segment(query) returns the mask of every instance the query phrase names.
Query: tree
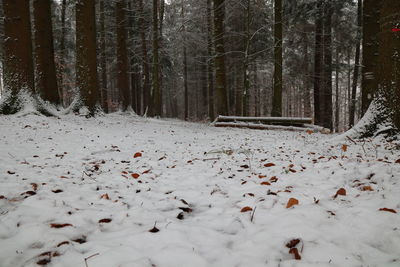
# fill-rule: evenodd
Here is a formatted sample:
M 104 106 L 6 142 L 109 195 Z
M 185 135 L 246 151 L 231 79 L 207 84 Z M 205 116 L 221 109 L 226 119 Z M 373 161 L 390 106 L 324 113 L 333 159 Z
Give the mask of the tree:
M 35 52 L 36 82 L 36 90 L 44 100 L 46 100 L 53 104 L 60 105 L 60 98 L 58 89 L 56 71 L 54 59 L 53 33 L 51 17 L 51 0 L 33 0 L 34 34 L 35 45 L 34 48 Z
M 184 1 L 182 0 L 181 3 L 181 8 L 182 28 L 182 36 L 183 56 L 183 74 L 184 94 L 184 119 L 187 120 L 189 119 L 189 103 L 188 82 L 188 69 L 187 58 L 186 37 L 186 29 L 184 19 Z
M 228 104 L 226 82 L 226 76 L 225 53 L 224 34 L 225 30 L 224 26 L 225 16 L 225 0 L 214 0 L 214 34 L 215 56 L 216 88 L 216 106 L 218 115 L 228 115 Z
M 271 115 L 279 117 L 282 116 L 282 66 L 283 62 L 282 55 L 282 11 L 282 0 L 274 0 L 274 80 L 273 84 L 274 90 L 273 94 L 272 111 Z
M 394 0 L 387 0 L 382 3 L 380 18 L 380 32 L 379 63 L 379 81 L 378 92 L 380 96 L 380 100 L 386 108 L 392 122 L 396 128 L 397 132 L 400 132 L 400 108 L 399 110 L 400 102 L 400 33 L 392 30 L 393 29 L 398 29 L 400 20 L 400 1 Z
M 4 81 L 6 90 L 8 94 L 4 100 L 0 104 L 0 113 L 5 114 L 12 114 L 17 112 L 23 108 L 23 104 L 20 95 L 21 91 L 25 91 L 29 94 L 34 95 L 34 76 L 31 32 L 30 15 L 29 1 L 23 0 L 3 0 L 4 20 L 4 33 L 5 37 L 4 48 Z
M 119 93 L 119 97 L 122 104 L 122 111 L 126 111 L 128 107 L 129 103 L 129 90 L 128 63 L 128 58 L 127 43 L 126 20 L 125 11 L 126 5 L 125 0 L 117 0 L 115 8 L 116 14 L 117 43 L 117 88 Z
M 107 76 L 107 68 L 106 45 L 106 39 L 105 20 L 105 16 L 104 1 L 106 0 L 100 0 L 99 8 L 100 16 L 100 58 L 101 80 L 101 86 L 100 91 L 101 101 L 101 105 L 104 112 L 108 113 L 108 93 L 107 86 L 108 88 L 107 81 L 108 83 Z
M 321 113 L 322 117 L 321 124 L 324 127 L 332 130 L 333 126 L 333 122 L 332 117 L 333 113 L 332 106 L 332 17 L 333 11 L 332 4 L 330 0 L 329 0 L 324 3 L 324 20 L 323 51 L 323 67 L 324 71 L 323 80 L 323 88 L 321 102 L 322 106 Z
M 97 71 L 96 39 L 95 8 L 95 0 L 77 0 L 75 8 L 76 8 L 76 72 L 77 86 L 79 89 L 79 103 L 72 109 L 76 110 L 83 106 L 88 108 L 90 116 L 94 115 L 99 98 Z
M 379 36 L 380 28 L 379 19 L 380 8 L 382 4 L 382 1 L 370 0 L 364 0 L 362 15 L 362 31 L 363 35 L 362 42 L 362 82 L 361 86 L 362 90 L 362 105 L 361 103 L 362 114 L 364 114 L 368 108 L 370 103 L 373 98 L 378 87 L 378 78 L 379 64 L 378 66 L 379 58 Z
M 208 93 L 208 115 L 210 120 L 213 121 L 215 116 L 214 113 L 214 75 L 213 54 L 213 47 L 212 34 L 213 30 L 212 19 L 212 2 L 211 0 L 207 0 L 207 14 L 206 12 L 207 20 L 207 52 L 208 60 L 207 69 L 208 77 L 207 75 Z
M 321 106 L 320 108 L 321 102 L 321 82 L 323 75 L 322 63 L 323 57 L 323 30 L 322 3 L 318 1 L 316 10 L 315 27 L 315 45 L 314 68 L 314 120 L 315 124 L 320 125 L 321 123 Z
M 159 50 L 159 32 L 158 9 L 159 11 L 158 4 L 158 0 L 153 0 L 153 27 L 152 31 L 153 35 L 153 53 L 152 76 L 152 81 L 153 103 L 153 116 L 161 116 L 162 110 L 161 96 L 160 85 L 160 73 Z

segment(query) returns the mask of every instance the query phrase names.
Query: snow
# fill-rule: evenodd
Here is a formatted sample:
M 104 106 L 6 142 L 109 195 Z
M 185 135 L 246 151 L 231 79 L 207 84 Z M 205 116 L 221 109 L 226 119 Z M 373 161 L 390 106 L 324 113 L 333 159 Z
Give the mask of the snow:
M 134 266 L 283 266 L 400 266 L 400 164 L 395 162 L 400 158 L 400 151 L 391 149 L 393 145 L 382 140 L 371 140 L 355 144 L 348 140 L 333 140 L 332 135 L 308 134 L 304 132 L 268 131 L 212 127 L 208 125 L 168 120 L 145 119 L 121 114 L 107 115 L 89 119 L 80 116 L 66 115 L 51 118 L 26 114 L 25 116 L 0 116 L 0 197 L 0 267 L 34 266 L 48 262 L 47 266 L 129 267 Z M 293 239 L 301 239 L 297 247 L 302 260 L 295 260 L 286 244 Z M 289 198 L 296 198 L 300 204 L 286 208 Z M 346 195 L 334 196 L 340 188 L 346 189 Z M 252 207 L 253 211 L 240 212 L 246 206 Z M 398 213 L 379 210 L 383 208 L 392 209 Z M 159 232 L 148 232 L 155 226 Z M 98 222 L 103 219 L 112 219 L 108 222 Z M 50 226 L 58 223 L 61 229 Z M 140 174 L 136 180 L 131 174 Z

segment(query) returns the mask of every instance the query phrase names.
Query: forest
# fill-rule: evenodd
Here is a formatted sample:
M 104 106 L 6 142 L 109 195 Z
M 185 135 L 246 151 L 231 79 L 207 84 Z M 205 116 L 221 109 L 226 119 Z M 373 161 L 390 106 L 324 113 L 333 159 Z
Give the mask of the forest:
M 400 0 L 0 0 L 0 267 L 58 266 L 109 267 L 223 267 L 227 266 L 309 267 L 399 267 L 400 261 Z

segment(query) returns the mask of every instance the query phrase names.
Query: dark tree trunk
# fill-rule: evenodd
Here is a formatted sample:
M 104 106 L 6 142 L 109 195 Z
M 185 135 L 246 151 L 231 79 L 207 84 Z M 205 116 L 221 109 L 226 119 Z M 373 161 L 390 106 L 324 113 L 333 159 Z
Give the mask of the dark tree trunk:
M 89 115 L 94 115 L 96 106 L 98 104 L 99 96 L 97 70 L 96 39 L 95 0 L 77 0 L 76 5 L 76 68 L 77 86 L 80 92 L 81 104 L 89 109 Z
M 45 100 L 57 105 L 61 104 L 58 90 L 57 79 L 54 57 L 53 34 L 51 15 L 51 0 L 34 0 L 33 3 L 34 28 L 35 52 L 35 61 L 36 73 L 35 77 L 36 83 L 36 92 Z
M 108 92 L 107 87 L 108 89 L 107 70 L 106 45 L 106 41 L 105 20 L 105 16 L 104 1 L 106 0 L 100 0 L 100 11 L 99 9 L 100 15 L 100 58 L 101 80 L 101 105 L 103 109 L 103 111 L 107 113 L 109 112 L 108 105 Z
M 116 8 L 116 12 L 117 46 L 117 87 L 122 105 L 122 111 L 126 111 L 129 105 L 129 100 L 130 96 L 129 91 L 128 62 L 127 40 L 126 21 L 126 17 L 125 13 L 126 5 L 125 0 L 117 0 L 115 8 Z
M 323 90 L 322 101 L 323 107 L 321 110 L 322 116 L 323 118 L 321 122 L 322 126 L 329 129 L 333 130 L 333 122 L 332 118 L 333 114 L 332 101 L 332 15 L 333 9 L 330 0 L 325 2 L 324 15 L 324 30 L 323 45 L 324 49 L 323 56 L 324 60 Z
M 65 67 L 65 53 L 66 31 L 66 14 L 67 4 L 66 0 L 62 0 L 61 7 L 61 30 L 60 51 L 59 59 L 58 78 L 58 85 L 59 93 L 62 103 L 65 107 L 66 104 L 65 97 L 65 91 L 66 89 L 64 85 L 64 73 L 66 68 Z
M 321 2 L 317 2 L 317 11 L 315 23 L 315 45 L 314 68 L 314 123 L 321 126 L 321 108 L 320 104 L 321 98 L 320 99 L 321 93 L 321 83 L 323 75 L 322 60 L 323 62 L 323 26 L 322 11 L 322 7 Z
M 4 46 L 4 80 L 5 88 L 9 93 L 8 99 L 3 100 L 0 106 L 0 113 L 5 114 L 10 114 L 18 112 L 22 107 L 19 102 L 18 95 L 22 90 L 26 90 L 29 94 L 34 94 L 34 80 L 33 61 L 30 16 L 29 1 L 23 0 L 3 0 L 4 20 L 4 33 L 5 37 Z
M 243 85 L 242 102 L 242 106 L 241 110 L 244 117 L 249 115 L 249 105 L 250 91 L 249 70 L 249 57 L 250 35 L 250 0 L 246 0 L 246 10 L 245 31 L 245 39 L 244 43 L 245 49 L 243 67 Z
M 278 117 L 282 116 L 282 63 L 283 65 L 282 53 L 282 0 L 275 0 L 274 3 L 274 79 L 273 84 L 274 90 L 272 106 L 272 116 L 276 116 Z
M 311 107 L 311 102 L 310 87 L 311 89 L 310 81 L 310 77 L 309 56 L 309 47 L 306 27 L 304 27 L 303 32 L 304 30 L 303 37 L 303 47 L 304 59 L 303 57 L 304 65 L 304 74 L 303 78 L 304 80 L 303 84 L 304 88 L 303 94 L 304 106 L 304 116 L 306 117 L 310 117 L 312 116 Z
M 208 85 L 208 115 L 210 120 L 213 121 L 215 117 L 214 112 L 214 74 L 213 55 L 214 57 L 213 49 L 212 34 L 213 30 L 212 19 L 212 4 L 211 0 L 207 0 L 207 46 L 208 62 L 207 67 L 208 77 L 207 81 Z
M 152 81 L 153 103 L 154 103 L 153 110 L 153 116 L 161 116 L 162 110 L 161 96 L 160 87 L 160 72 L 159 67 L 160 69 L 159 54 L 159 35 L 158 6 L 158 0 L 153 0 L 153 53 L 152 76 Z
M 368 108 L 370 103 L 373 98 L 378 87 L 378 77 L 377 79 L 379 68 L 379 36 L 380 28 L 379 21 L 380 9 L 383 1 L 371 0 L 364 0 L 363 6 L 362 23 L 363 40 L 362 41 L 362 87 L 362 100 L 361 109 L 363 115 Z
M 228 115 L 228 104 L 226 82 L 226 76 L 225 53 L 225 48 L 224 39 L 225 29 L 224 25 L 225 21 L 225 0 L 214 0 L 214 36 L 215 54 L 216 52 L 215 61 L 216 83 L 216 106 L 218 115 Z
M 349 115 L 349 126 L 350 128 L 354 126 L 355 119 L 356 97 L 357 88 L 359 76 L 359 72 L 360 50 L 360 32 L 362 25 L 362 0 L 358 0 L 358 7 L 357 24 L 358 26 L 356 50 L 355 59 L 354 72 L 352 88 Z

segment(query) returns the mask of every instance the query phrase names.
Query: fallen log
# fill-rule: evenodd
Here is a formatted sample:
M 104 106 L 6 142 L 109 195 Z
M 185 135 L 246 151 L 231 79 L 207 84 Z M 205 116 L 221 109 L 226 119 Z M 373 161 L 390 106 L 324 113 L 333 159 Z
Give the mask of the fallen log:
M 313 125 L 307 125 L 307 127 L 290 126 L 276 125 L 259 124 L 255 123 L 237 122 L 215 122 L 212 124 L 216 127 L 222 127 L 243 128 L 255 129 L 264 130 L 277 130 L 296 131 L 313 132 L 330 133 L 329 129 Z
M 271 125 L 294 126 L 303 127 L 304 124 L 312 124 L 312 118 L 292 117 L 252 117 L 230 116 L 221 116 L 221 115 L 216 118 L 215 123 L 218 122 L 247 122 L 263 124 Z

